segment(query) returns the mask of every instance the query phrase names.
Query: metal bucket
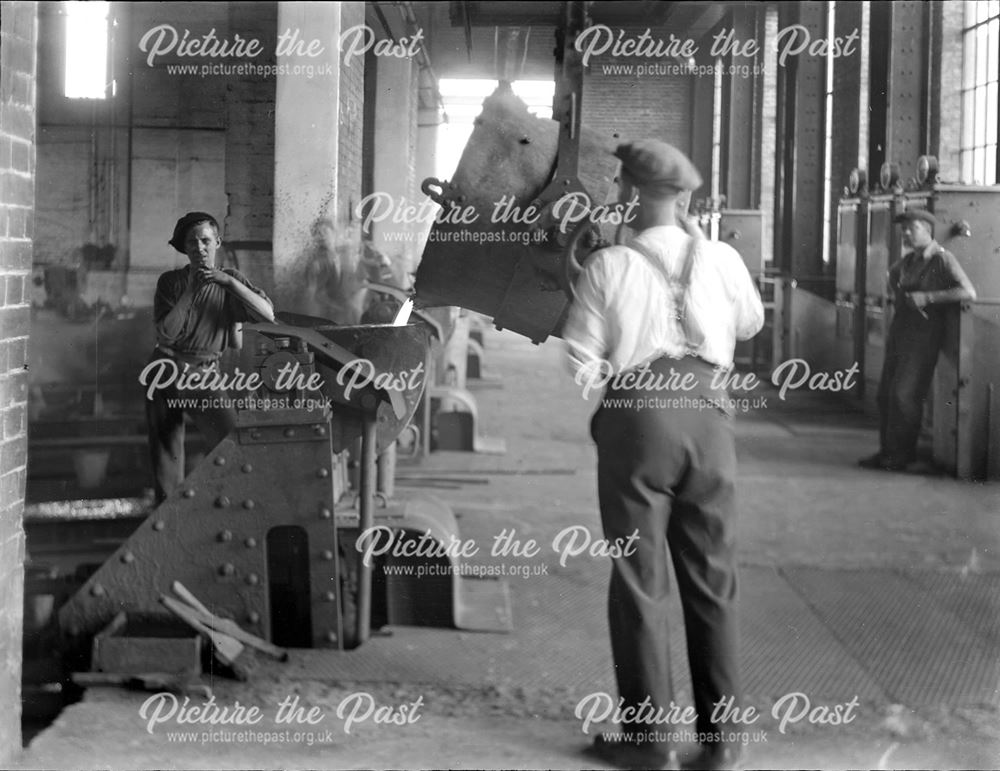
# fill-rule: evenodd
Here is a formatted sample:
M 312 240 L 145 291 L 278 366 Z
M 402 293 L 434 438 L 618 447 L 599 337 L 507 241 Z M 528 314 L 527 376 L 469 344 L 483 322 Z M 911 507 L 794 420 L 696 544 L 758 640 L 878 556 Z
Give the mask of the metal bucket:
M 557 280 L 539 266 L 558 266 L 569 234 L 544 230 L 545 216 L 529 223 L 532 203 L 537 216 L 545 206 L 536 199 L 550 183 L 556 167 L 559 127 L 556 122 L 531 115 L 525 103 L 510 92 L 500 89 L 487 98 L 451 183 L 425 179 L 422 190 L 443 207 L 432 228 L 416 276 L 416 302 L 422 306 L 456 305 L 491 316 L 498 328 L 507 328 L 541 343 L 549 334 L 558 335 L 568 304 Z M 592 203 L 604 203 L 613 186 L 618 161 L 611 153 L 617 140 L 584 128 L 580 140 L 578 177 Z

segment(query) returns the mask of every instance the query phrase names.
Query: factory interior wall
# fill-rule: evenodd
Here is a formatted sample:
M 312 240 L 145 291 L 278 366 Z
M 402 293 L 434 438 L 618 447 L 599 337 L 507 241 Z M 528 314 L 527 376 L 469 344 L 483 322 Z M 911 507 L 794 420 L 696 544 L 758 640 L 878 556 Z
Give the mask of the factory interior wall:
M 36 76 L 37 4 L 33 2 L 6 3 L 0 22 L 0 148 L 0 247 L 2 254 L 0 281 L 0 455 L 0 766 L 7 766 L 14 761 L 21 744 L 21 689 L 24 539 L 23 518 L 27 452 L 27 352 L 29 325 L 29 287 L 34 231 L 34 196 L 36 157 Z
M 633 72 L 618 72 L 614 65 L 605 66 L 595 60 L 586 71 L 582 101 L 582 119 L 585 124 L 602 134 L 620 137 L 624 141 L 646 138 L 658 139 L 671 143 L 686 153 L 691 153 L 691 137 L 690 128 L 693 111 L 693 97 L 690 78 L 682 75 L 664 75 L 653 73 L 648 76 L 637 77 Z M 623 27 L 626 36 L 639 36 L 645 28 Z

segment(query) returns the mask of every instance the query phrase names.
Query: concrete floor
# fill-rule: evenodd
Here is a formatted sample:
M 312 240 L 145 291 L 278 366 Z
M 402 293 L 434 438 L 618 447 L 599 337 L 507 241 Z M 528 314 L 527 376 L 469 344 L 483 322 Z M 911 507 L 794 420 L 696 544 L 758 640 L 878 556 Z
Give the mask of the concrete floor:
M 261 663 L 252 683 L 213 682 L 219 706 L 257 706 L 263 716 L 254 736 L 238 736 L 247 726 L 180 725 L 174 718 L 149 730 L 139 713 L 146 696 L 93 688 L 26 749 L 19 768 L 594 768 L 581 751 L 589 742 L 573 709 L 586 694 L 614 690 L 605 616 L 606 558 L 582 555 L 560 562 L 550 543 L 562 529 L 580 524 L 599 535 L 594 451 L 586 431 L 596 397 L 586 402 L 565 370 L 558 340 L 536 347 L 516 335 L 487 333 L 486 375 L 496 377 L 475 387 L 483 434 L 506 440 L 505 455 L 437 453 L 418 466 L 400 465 L 397 497 L 435 495 L 451 504 L 466 538 L 482 547 L 473 561 L 531 573 L 508 577 L 515 629 L 511 634 L 481 634 L 450 630 L 394 628 L 351 653 L 296 651 L 288 664 Z M 876 449 L 871 421 L 822 395 L 793 391 L 784 402 L 763 385 L 750 396 L 765 396 L 768 404 L 738 418 L 743 582 L 742 628 L 748 702 L 763 714 L 750 728 L 750 768 L 1000 768 L 1000 646 L 1000 486 L 859 470 L 854 461 Z M 808 698 L 810 709 L 857 703 L 848 724 L 821 724 L 822 708 L 781 730 L 774 713 L 797 692 Z M 542 546 L 536 557 L 483 557 L 504 528 Z M 277 705 L 298 696 L 298 705 L 315 709 L 315 725 L 276 724 Z M 679 702 L 690 703 L 679 616 L 672 639 Z M 400 719 L 409 704 L 406 724 L 346 720 L 352 705 L 390 707 L 379 715 Z M 176 731 L 195 730 L 190 740 L 178 739 Z

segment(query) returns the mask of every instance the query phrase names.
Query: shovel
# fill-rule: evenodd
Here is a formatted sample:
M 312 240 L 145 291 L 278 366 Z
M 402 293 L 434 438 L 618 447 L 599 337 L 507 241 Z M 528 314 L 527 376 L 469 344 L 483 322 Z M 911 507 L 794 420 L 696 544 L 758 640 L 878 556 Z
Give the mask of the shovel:
M 159 599 L 169 610 L 202 634 L 211 642 L 217 659 L 231 669 L 237 680 L 244 681 L 248 679 L 248 671 L 245 653 L 245 646 L 234 638 L 226 634 L 211 629 L 203 623 L 198 617 L 197 611 L 178 601 L 162 594 Z
M 197 618 L 210 628 L 223 633 L 257 649 L 283 662 L 288 660 L 289 656 L 287 651 L 264 640 L 244 630 L 234 621 L 222 618 L 214 614 L 184 586 L 178 581 L 173 581 L 172 588 L 174 593 L 197 611 Z

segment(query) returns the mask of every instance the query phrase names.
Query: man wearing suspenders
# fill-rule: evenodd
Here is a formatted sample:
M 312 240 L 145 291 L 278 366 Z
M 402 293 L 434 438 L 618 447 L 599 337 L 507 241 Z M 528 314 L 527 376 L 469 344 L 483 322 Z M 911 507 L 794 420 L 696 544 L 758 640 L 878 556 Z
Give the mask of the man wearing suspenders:
M 590 425 L 598 453 L 599 506 L 606 540 L 633 545 L 613 560 L 608 606 L 612 648 L 622 713 L 633 719 L 618 726 L 621 736 L 598 736 L 591 751 L 607 762 L 628 767 L 671 767 L 676 755 L 668 732 L 684 728 L 697 731 L 701 746 L 684 768 L 734 768 L 742 762 L 743 749 L 730 732 L 746 727 L 711 720 L 715 705 L 731 698 L 738 707 L 742 698 L 738 660 L 735 469 L 736 465 L 732 413 L 725 388 L 713 387 L 713 375 L 732 366 L 735 341 L 750 338 L 763 327 L 764 313 L 757 289 L 737 251 L 723 243 L 706 241 L 686 216 L 691 191 L 701 186 L 701 177 L 684 153 L 661 141 L 645 140 L 619 145 L 623 201 L 639 195 L 632 240 L 592 253 L 577 281 L 575 296 L 563 334 L 578 384 L 588 381 L 595 372 L 631 375 L 611 380 Z M 657 722 L 676 698 L 670 672 L 667 607 L 669 592 L 667 548 L 671 555 L 684 614 L 697 720 L 695 726 Z

